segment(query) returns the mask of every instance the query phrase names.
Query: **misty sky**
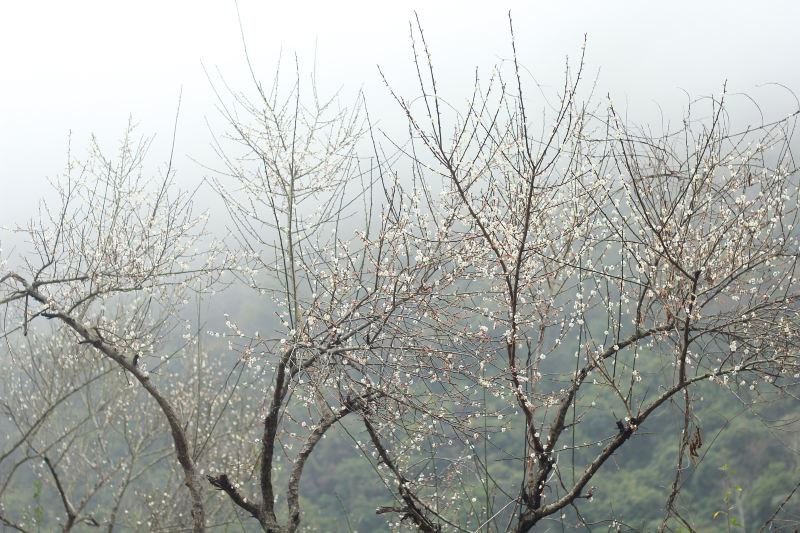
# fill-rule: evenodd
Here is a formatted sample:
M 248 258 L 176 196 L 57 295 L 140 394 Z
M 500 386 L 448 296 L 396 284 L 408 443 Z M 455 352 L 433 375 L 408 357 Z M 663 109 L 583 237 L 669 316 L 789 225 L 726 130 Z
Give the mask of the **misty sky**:
M 554 88 L 562 83 L 565 57 L 578 57 L 585 33 L 588 37 L 587 70 L 590 79 L 598 75 L 597 95 L 608 95 L 637 122 L 658 118 L 658 102 L 667 118 L 679 121 L 686 98 L 683 90 L 695 96 L 719 93 L 726 79 L 729 92 L 748 92 L 773 116 L 789 112 L 795 104 L 788 93 L 762 84 L 780 83 L 800 93 L 798 22 L 799 2 L 471 2 L 467 1 L 389 2 L 282 2 L 239 0 L 239 9 L 250 54 L 259 77 L 270 80 L 282 49 L 284 64 L 290 64 L 296 52 L 303 72 L 312 70 L 316 49 L 316 70 L 323 94 L 341 88 L 343 101 L 363 88 L 373 117 L 387 124 L 403 121 L 402 114 L 389 98 L 376 69 L 378 63 L 400 94 L 415 95 L 408 26 L 416 8 L 423 24 L 444 93 L 458 101 L 469 95 L 476 65 L 484 74 L 497 62 L 510 57 L 508 10 L 512 11 L 521 61 L 528 69 L 526 83 Z M 208 172 L 188 157 L 210 164 L 216 162 L 206 121 L 222 129 L 203 64 L 218 81 L 220 73 L 234 90 L 251 91 L 234 2 L 225 0 L 111 1 L 4 2 L 0 11 L 0 226 L 23 221 L 33 210 L 47 180 L 64 168 L 69 131 L 74 153 L 84 155 L 92 132 L 111 151 L 132 115 L 142 136 L 156 136 L 150 160 L 154 166 L 166 159 L 179 92 L 183 95 L 176 150 L 180 183 L 195 184 Z M 743 101 L 742 114 L 753 113 Z

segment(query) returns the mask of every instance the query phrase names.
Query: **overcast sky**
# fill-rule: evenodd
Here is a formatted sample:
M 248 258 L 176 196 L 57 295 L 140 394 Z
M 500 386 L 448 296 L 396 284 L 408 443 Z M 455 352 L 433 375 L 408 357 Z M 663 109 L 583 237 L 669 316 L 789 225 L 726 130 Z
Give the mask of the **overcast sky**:
M 665 1 L 653 2 L 537 2 L 403 1 L 325 2 L 238 0 L 242 23 L 256 71 L 268 80 L 282 49 L 284 60 L 297 53 L 303 70 L 311 70 L 316 47 L 317 72 L 323 92 L 342 87 L 345 95 L 364 89 L 372 115 L 386 122 L 402 120 L 402 114 L 390 102 L 376 72 L 378 63 L 401 93 L 413 94 L 408 24 L 416 8 L 423 24 L 440 80 L 448 95 L 468 96 L 476 65 L 485 73 L 495 63 L 510 56 L 507 10 L 512 10 L 521 60 L 538 83 L 554 87 L 561 83 L 565 56 L 578 56 L 585 33 L 588 37 L 587 66 L 592 77 L 599 72 L 598 93 L 607 94 L 635 120 L 651 120 L 659 104 L 676 121 L 686 100 L 683 89 L 696 96 L 719 93 L 726 79 L 729 91 L 752 93 L 774 116 L 793 107 L 787 93 L 760 85 L 776 82 L 800 92 L 798 21 L 800 2 Z M 82 155 L 93 132 L 111 149 L 132 115 L 141 135 L 156 135 L 152 164 L 158 163 L 168 151 L 178 93 L 184 93 L 177 138 L 178 170 L 183 183 L 199 182 L 205 171 L 186 156 L 213 163 L 205 120 L 218 124 L 215 100 L 202 66 L 222 74 L 233 89 L 250 90 L 234 0 L 51 1 L 4 2 L 0 8 L 0 226 L 27 218 L 46 181 L 64 167 L 68 135 L 71 130 L 73 150 Z

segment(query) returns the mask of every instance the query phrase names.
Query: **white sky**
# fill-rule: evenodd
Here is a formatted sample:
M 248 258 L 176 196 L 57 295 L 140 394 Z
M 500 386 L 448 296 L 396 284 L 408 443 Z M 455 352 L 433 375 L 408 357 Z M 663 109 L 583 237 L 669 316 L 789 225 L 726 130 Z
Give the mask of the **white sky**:
M 749 2 L 716 1 L 594 2 L 348 1 L 305 2 L 240 0 L 239 6 L 251 56 L 265 81 L 272 75 L 281 48 L 286 61 L 297 51 L 303 71 L 311 69 L 316 42 L 317 68 L 323 91 L 344 86 L 345 95 L 364 87 L 371 114 L 385 121 L 402 120 L 402 114 L 391 104 L 376 72 L 378 63 L 402 94 L 414 95 L 408 22 L 418 10 L 445 93 L 467 97 L 476 65 L 485 73 L 497 60 L 510 57 L 507 12 L 512 9 L 521 60 L 540 84 L 551 87 L 561 83 L 565 55 L 578 56 L 584 33 L 588 35 L 587 67 L 592 76 L 600 70 L 598 94 L 607 94 L 635 120 L 652 120 L 660 102 L 669 118 L 679 121 L 685 90 L 696 96 L 718 93 L 727 78 L 729 91 L 751 93 L 774 115 L 789 111 L 793 104 L 787 93 L 757 86 L 777 81 L 800 93 L 798 21 L 800 5 L 797 1 Z M 200 64 L 221 71 L 230 87 L 250 91 L 233 0 L 56 1 L 8 1 L 0 3 L 0 226 L 23 221 L 34 208 L 48 176 L 54 176 L 64 167 L 68 133 L 72 131 L 73 151 L 82 155 L 92 132 L 111 150 L 132 115 L 142 135 L 156 135 L 152 164 L 161 163 L 169 146 L 176 103 L 182 87 L 183 102 L 177 140 L 178 170 L 184 183 L 197 183 L 206 172 L 185 156 L 214 164 L 205 120 L 217 121 L 214 98 Z

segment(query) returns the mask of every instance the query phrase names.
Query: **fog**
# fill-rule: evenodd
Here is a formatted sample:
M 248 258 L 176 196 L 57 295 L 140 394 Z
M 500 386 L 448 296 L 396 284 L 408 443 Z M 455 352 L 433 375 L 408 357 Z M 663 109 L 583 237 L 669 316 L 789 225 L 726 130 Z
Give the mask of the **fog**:
M 274 2 L 238 1 L 241 30 L 235 1 L 155 1 L 123 3 L 98 1 L 9 3 L 4 6 L 0 36 L 0 227 L 26 220 L 46 188 L 47 179 L 64 169 L 69 138 L 75 155 L 84 155 L 92 133 L 111 152 L 132 117 L 139 135 L 155 137 L 149 160 L 154 169 L 163 164 L 169 151 L 176 108 L 182 94 L 176 141 L 175 165 L 181 185 L 192 187 L 210 173 L 200 163 L 213 167 L 219 161 L 211 148 L 211 132 L 224 132 L 209 75 L 219 88 L 222 78 L 233 91 L 253 91 L 241 39 L 243 33 L 257 77 L 269 82 L 280 58 L 291 72 L 296 54 L 303 75 L 315 70 L 322 95 L 339 90 L 345 105 L 362 89 L 372 116 L 384 127 L 402 126 L 404 118 L 379 77 L 378 64 L 399 94 L 414 96 L 416 91 L 408 27 L 416 9 L 432 53 L 442 91 L 457 108 L 470 93 L 476 67 L 485 79 L 491 66 L 511 56 L 508 13 L 513 17 L 520 60 L 526 68 L 524 83 L 554 91 L 562 83 L 566 56 L 577 58 L 586 35 L 586 78 L 597 81 L 595 96 L 609 95 L 632 122 L 679 121 L 689 96 L 719 94 L 726 79 L 729 93 L 749 93 L 775 118 L 796 106 L 790 93 L 772 83 L 800 91 L 800 73 L 793 63 L 798 50 L 795 22 L 800 19 L 800 6 L 795 2 L 711 2 L 609 3 L 587 2 L 555 3 L 512 2 L 490 5 L 485 2 Z M 754 106 L 742 98 L 733 104 L 747 122 L 758 120 Z

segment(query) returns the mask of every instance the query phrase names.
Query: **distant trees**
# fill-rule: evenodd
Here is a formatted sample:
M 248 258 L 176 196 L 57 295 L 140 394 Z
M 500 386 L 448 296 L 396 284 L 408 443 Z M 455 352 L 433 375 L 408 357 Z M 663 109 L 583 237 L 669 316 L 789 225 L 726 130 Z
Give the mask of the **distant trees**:
M 646 428 L 654 414 L 673 406 L 681 410 L 674 475 L 665 501 L 662 530 L 693 527 L 679 506 L 683 475 L 701 458 L 708 439 L 694 414 L 699 384 L 712 382 L 745 402 L 795 393 L 800 377 L 798 297 L 798 176 L 790 147 L 796 112 L 775 122 L 739 127 L 726 112 L 726 93 L 693 102 L 677 128 L 656 134 L 627 125 L 610 102 L 602 106 L 581 99 L 582 59 L 567 71 L 563 88 L 539 110 L 528 94 L 516 53 L 484 82 L 477 78 L 467 106 L 459 111 L 443 101 L 420 27 L 413 48 L 421 93 L 412 100 L 391 92 L 408 121 L 409 140 L 388 139 L 373 127 L 361 101 L 349 111 L 305 88 L 299 73 L 286 87 L 278 77 L 268 90 L 257 82 L 255 95 L 220 94 L 220 106 L 231 128 L 217 146 L 224 165 L 212 181 L 230 216 L 231 235 L 212 239 L 189 194 L 175 192 L 171 164 L 157 181 L 140 173 L 145 147 L 128 135 L 113 160 L 94 149 L 87 163 L 72 162 L 57 186 L 59 202 L 24 229 L 33 251 L 1 275 L 6 320 L 2 424 L 10 438 L 0 445 L 0 519 L 5 526 L 27 532 L 38 511 L 9 505 L 15 476 L 27 467 L 59 497 L 64 531 L 82 522 L 112 529 L 136 526 L 121 515 L 135 510 L 149 528 L 203 530 L 235 520 L 273 532 L 295 532 L 302 524 L 301 484 L 306 463 L 329 432 L 341 426 L 394 499 L 379 508 L 392 528 L 425 531 L 531 531 L 537 524 L 573 513 L 577 521 L 608 461 Z M 223 330 L 208 336 L 201 321 L 188 318 L 188 305 L 222 290 L 271 314 L 252 330 L 230 312 Z M 511 465 L 517 479 L 511 487 L 495 476 L 500 464 Z M 147 476 L 164 498 L 153 497 L 135 483 Z M 512 433 L 514 449 L 496 449 L 491 441 Z M 179 483 L 188 497 L 186 506 L 173 497 Z M 93 479 L 94 489 L 79 488 L 79 479 Z

